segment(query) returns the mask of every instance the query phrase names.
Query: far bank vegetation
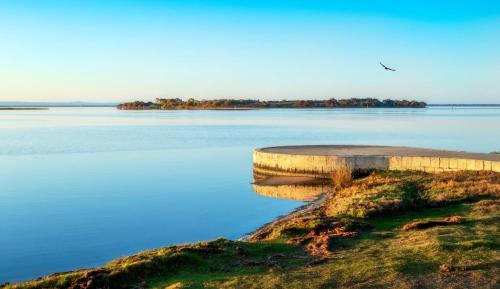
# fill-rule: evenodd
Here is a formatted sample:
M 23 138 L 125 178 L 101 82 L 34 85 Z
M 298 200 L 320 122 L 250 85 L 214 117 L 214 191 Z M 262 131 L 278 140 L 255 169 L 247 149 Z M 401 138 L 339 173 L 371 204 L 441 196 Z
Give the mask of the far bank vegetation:
M 184 100 L 177 98 L 163 99 L 165 98 L 158 98 L 153 102 L 149 102 L 137 101 L 120 104 L 116 108 L 126 110 L 177 110 L 181 109 L 185 110 L 208 109 L 246 109 L 269 108 L 366 108 L 389 107 L 404 107 L 419 108 L 426 107 L 426 103 L 412 100 L 396 100 L 386 99 L 382 101 L 375 98 L 360 98 L 338 99 L 333 98 L 326 100 L 292 100 L 270 101 L 265 101 L 250 99 L 226 99 L 198 100 L 191 98 Z

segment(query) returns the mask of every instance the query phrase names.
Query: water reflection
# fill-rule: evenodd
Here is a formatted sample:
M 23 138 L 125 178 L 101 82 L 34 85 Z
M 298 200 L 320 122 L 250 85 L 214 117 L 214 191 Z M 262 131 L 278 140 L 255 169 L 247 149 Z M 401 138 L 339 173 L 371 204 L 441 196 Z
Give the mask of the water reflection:
M 277 176 L 266 176 L 254 172 L 253 190 L 258 194 L 269 197 L 285 199 L 308 202 L 308 201 L 312 201 L 319 197 L 321 194 L 329 192 L 331 189 L 331 183 L 325 179 L 319 179 L 308 177 Z

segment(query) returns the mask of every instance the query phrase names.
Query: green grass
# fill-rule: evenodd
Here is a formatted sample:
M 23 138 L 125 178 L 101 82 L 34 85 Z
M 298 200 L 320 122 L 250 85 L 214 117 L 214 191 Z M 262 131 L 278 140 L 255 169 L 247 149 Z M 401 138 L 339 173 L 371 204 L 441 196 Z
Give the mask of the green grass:
M 96 285 L 106 288 L 121 288 L 146 281 L 153 287 L 162 286 L 181 280 L 197 288 L 206 280 L 219 280 L 240 275 L 249 275 L 261 273 L 273 268 L 288 269 L 306 264 L 306 257 L 301 247 L 270 241 L 255 243 L 233 241 L 222 239 L 194 244 L 167 247 L 156 250 L 145 251 L 137 255 L 115 260 L 95 271 L 103 270 L 105 273 L 102 277 L 95 280 Z M 68 288 L 73 281 L 94 270 L 84 270 L 80 272 L 47 277 L 43 279 L 9 286 L 5 288 Z
M 427 209 L 412 210 L 408 211 L 403 214 L 396 214 L 392 216 L 383 216 L 372 218 L 369 223 L 373 225 L 379 230 L 385 230 L 389 231 L 400 228 L 405 224 L 410 222 L 417 221 L 423 221 L 431 219 L 441 218 L 446 217 L 452 215 L 463 215 L 470 211 L 471 204 L 457 204 L 446 207 L 442 207 Z
M 174 275 L 166 277 L 160 276 L 150 279 L 148 285 L 152 288 L 164 288 L 172 284 L 180 282 L 186 287 L 191 288 L 202 288 L 206 282 L 223 282 L 231 279 L 237 276 L 246 275 L 250 276 L 264 274 L 271 270 L 288 270 L 292 268 L 305 265 L 306 259 L 302 249 L 297 246 L 293 246 L 278 242 L 261 242 L 257 243 L 235 242 L 236 246 L 243 250 L 243 255 L 235 253 L 224 256 L 218 256 L 205 260 L 200 266 L 181 271 Z M 296 256 L 302 256 L 298 259 Z
M 402 214 L 395 218 L 386 217 L 373 220 L 374 229 L 364 233 L 357 239 L 343 239 L 335 242 L 334 257 L 325 263 L 311 267 L 299 267 L 284 274 L 273 274 L 267 273 L 257 276 L 246 275 L 223 281 L 214 281 L 214 288 L 281 288 L 320 288 L 348 287 L 357 288 L 412 288 L 416 287 L 433 288 L 439 287 L 460 288 L 464 287 L 475 288 L 494 288 L 498 281 L 500 256 L 498 252 L 499 241 L 498 222 L 495 217 L 472 211 L 473 204 L 457 205 L 448 208 L 438 208 Z M 461 214 L 469 220 L 462 224 L 445 227 L 439 227 L 413 232 L 402 231 L 401 227 L 404 223 L 448 216 L 454 214 Z M 448 276 L 439 271 L 439 266 L 445 263 L 466 267 L 470 270 L 453 273 Z

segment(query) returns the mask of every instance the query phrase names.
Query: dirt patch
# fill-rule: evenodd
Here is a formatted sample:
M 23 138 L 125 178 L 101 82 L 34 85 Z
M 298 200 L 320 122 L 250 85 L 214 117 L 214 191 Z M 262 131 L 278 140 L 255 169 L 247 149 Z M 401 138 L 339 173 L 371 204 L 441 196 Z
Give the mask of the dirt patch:
M 462 223 L 462 218 L 456 215 L 454 216 L 447 217 L 441 220 L 436 220 L 422 221 L 414 222 L 406 224 L 402 227 L 402 230 L 406 231 L 413 230 L 420 230 L 429 228 L 437 226 L 446 226 L 451 225 L 458 224 Z
M 318 218 L 321 213 L 322 207 L 328 197 L 327 194 L 322 194 L 315 200 L 303 206 L 298 208 L 293 212 L 287 215 L 279 217 L 278 219 L 270 223 L 264 225 L 260 228 L 247 236 L 240 239 L 246 242 L 246 240 L 253 241 L 257 241 L 269 239 L 273 232 L 282 228 L 288 227 L 293 224 L 306 222 L 309 220 L 313 220 Z
M 106 278 L 109 273 L 109 270 L 101 269 L 97 269 L 99 270 L 94 270 L 86 272 L 83 276 L 74 280 L 68 288 L 69 289 L 91 289 L 98 288 L 101 287 L 97 285 L 98 282 L 104 278 Z
M 307 244 L 306 249 L 313 256 L 320 256 L 327 257 L 331 255 L 331 249 L 335 239 L 342 238 L 353 238 L 359 236 L 359 233 L 350 229 L 346 223 L 341 221 L 333 221 L 329 220 L 320 223 L 316 226 L 304 236 L 299 237 L 289 240 L 288 243 L 301 244 Z
M 449 273 L 457 271 L 467 271 L 471 270 L 471 268 L 467 266 L 454 266 L 450 264 L 441 264 L 439 268 L 441 272 L 445 273 Z

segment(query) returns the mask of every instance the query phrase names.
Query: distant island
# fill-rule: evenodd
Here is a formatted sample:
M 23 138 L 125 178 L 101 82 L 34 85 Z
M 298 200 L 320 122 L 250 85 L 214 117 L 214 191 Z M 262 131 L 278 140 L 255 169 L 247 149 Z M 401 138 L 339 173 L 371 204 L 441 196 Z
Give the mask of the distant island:
M 234 110 L 258 109 L 265 108 L 377 108 L 381 107 L 390 108 L 423 108 L 427 106 L 426 102 L 422 102 L 411 100 L 396 100 L 386 99 L 382 101 L 375 98 L 358 98 L 318 100 L 293 100 L 265 101 L 250 99 L 225 99 L 203 100 L 198 100 L 191 98 L 185 101 L 179 98 L 174 98 L 168 99 L 158 98 L 153 102 L 136 101 L 119 104 L 117 108 L 121 110 Z

